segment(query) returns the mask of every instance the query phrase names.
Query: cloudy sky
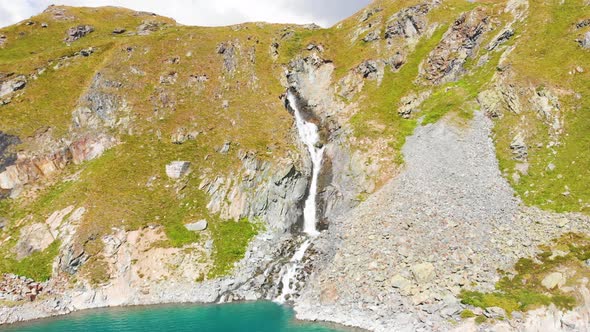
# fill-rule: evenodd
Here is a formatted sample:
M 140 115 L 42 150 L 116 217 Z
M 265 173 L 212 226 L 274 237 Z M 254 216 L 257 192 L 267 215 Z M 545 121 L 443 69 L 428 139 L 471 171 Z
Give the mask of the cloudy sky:
M 39 13 L 51 4 L 60 4 L 76 6 L 97 6 L 112 5 L 153 12 L 165 16 L 171 17 L 180 23 L 187 25 L 195 25 L 210 26 L 234 24 L 250 21 L 261 21 L 281 23 L 309 23 L 313 22 L 325 27 L 330 26 L 342 19 L 351 15 L 371 2 L 370 0 L 156 0 L 0 0 L 0 28 L 17 22 Z

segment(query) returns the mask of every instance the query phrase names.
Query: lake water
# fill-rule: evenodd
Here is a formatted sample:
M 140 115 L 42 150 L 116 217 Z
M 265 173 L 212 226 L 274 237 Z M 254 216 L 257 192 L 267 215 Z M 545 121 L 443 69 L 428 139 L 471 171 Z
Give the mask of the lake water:
M 240 303 L 216 305 L 175 305 L 111 308 L 81 311 L 69 315 L 23 323 L 0 328 L 1 332 L 42 332 L 133 332 L 146 332 L 150 331 L 165 332 L 201 331 L 206 332 L 231 332 L 235 331 L 254 332 L 333 332 L 344 331 L 333 326 L 295 321 L 292 309 L 269 302 L 252 302 L 250 303 Z

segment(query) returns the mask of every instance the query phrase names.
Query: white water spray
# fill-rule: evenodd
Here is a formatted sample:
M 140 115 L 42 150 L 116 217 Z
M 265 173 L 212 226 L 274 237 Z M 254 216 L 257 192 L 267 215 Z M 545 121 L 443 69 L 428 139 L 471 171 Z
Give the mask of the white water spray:
M 282 284 L 280 294 L 275 300 L 276 302 L 283 303 L 287 300 L 287 296 L 293 295 L 297 290 L 297 276 L 303 267 L 302 262 L 306 251 L 311 243 L 311 238 L 320 234 L 316 227 L 317 221 L 317 209 L 316 205 L 317 187 L 318 178 L 320 173 L 324 150 L 323 146 L 317 147 L 320 140 L 318 126 L 311 122 L 306 122 L 297 106 L 295 95 L 289 90 L 287 93 L 287 99 L 294 113 L 299 136 L 301 140 L 307 147 L 312 163 L 312 176 L 308 195 L 304 203 L 304 224 L 303 231 L 310 237 L 299 247 L 291 259 L 289 263 L 284 266 L 281 271 L 281 276 L 277 285 Z
M 317 188 L 317 184 L 323 157 L 324 147 L 317 146 L 320 141 L 318 127 L 314 123 L 305 121 L 296 103 L 296 98 L 292 92 L 288 90 L 287 98 L 292 109 L 293 109 L 299 136 L 301 140 L 306 146 L 309 152 L 312 163 L 312 176 L 308 196 L 304 204 L 304 226 L 303 231 L 311 236 L 317 236 L 319 233 L 316 228 L 317 220 L 317 209 L 316 204 Z

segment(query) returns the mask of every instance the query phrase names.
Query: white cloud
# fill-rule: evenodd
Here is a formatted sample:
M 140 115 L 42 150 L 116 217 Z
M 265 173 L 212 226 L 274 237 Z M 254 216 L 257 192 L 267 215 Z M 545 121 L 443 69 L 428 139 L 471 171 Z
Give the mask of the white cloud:
M 37 14 L 51 4 L 61 4 L 73 6 L 103 6 L 108 5 L 125 7 L 138 10 L 154 12 L 160 15 L 172 17 L 180 23 L 187 25 L 217 26 L 256 21 L 263 21 L 277 23 L 296 23 L 301 24 L 313 22 L 323 26 L 329 26 L 353 13 L 368 4 L 371 0 L 210 0 L 177 0 L 157 1 L 135 0 L 58 0 L 58 3 L 53 0 L 0 0 L 0 26 L 7 26 Z

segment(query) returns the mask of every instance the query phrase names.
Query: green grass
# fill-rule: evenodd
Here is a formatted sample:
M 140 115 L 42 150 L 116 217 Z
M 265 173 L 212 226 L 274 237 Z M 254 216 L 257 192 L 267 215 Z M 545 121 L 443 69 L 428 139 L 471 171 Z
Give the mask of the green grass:
M 590 269 L 586 265 L 585 261 L 590 258 L 590 238 L 584 235 L 569 233 L 555 240 L 552 244 L 542 247 L 542 252 L 533 258 L 522 258 L 514 265 L 514 273 L 502 272 L 503 276 L 496 285 L 496 291 L 489 293 L 484 293 L 476 291 L 463 290 L 460 295 L 462 303 L 482 308 L 497 307 L 503 308 L 509 315 L 514 311 L 525 311 L 552 304 L 561 309 L 571 310 L 577 303 L 576 297 L 559 289 L 548 290 L 542 284 L 542 280 L 550 273 L 567 269 L 575 273 L 568 280 L 568 284 L 573 284 L 590 275 Z M 556 250 L 565 251 L 566 255 L 552 255 Z
M 590 139 L 587 134 L 590 129 L 590 101 L 586 96 L 590 95 L 589 75 L 590 61 L 587 50 L 583 50 L 574 40 L 587 30 L 575 31 L 574 24 L 589 16 L 590 10 L 581 0 L 562 3 L 556 0 L 531 3 L 529 20 L 519 30 L 519 39 L 516 50 L 509 56 L 508 61 L 516 75 L 514 79 L 518 85 L 535 89 L 545 88 L 550 90 L 566 91 L 559 95 L 562 117 L 565 123 L 564 132 L 559 138 L 560 146 L 550 149 L 546 147 L 551 140 L 549 136 L 550 125 L 542 122 L 534 111 L 525 104 L 525 111 L 522 115 L 506 114 L 497 124 L 495 130 L 497 153 L 501 168 L 506 171 L 508 179 L 525 203 L 558 212 L 575 211 L 590 214 L 590 193 L 584 181 L 590 176 L 590 154 L 584 152 L 590 151 Z M 526 133 L 529 149 L 529 172 L 517 182 L 511 178 L 516 163 L 512 158 L 509 146 L 518 126 Z M 570 75 L 569 72 L 578 66 L 585 68 L 585 73 Z M 550 171 L 546 168 L 552 162 L 556 167 L 554 171 Z M 583 98 L 577 99 L 573 93 L 579 93 Z M 571 195 L 563 195 L 568 190 Z
M 59 251 L 60 243 L 59 241 L 54 241 L 50 246 L 43 251 L 33 253 L 29 256 L 19 261 L 11 257 L 11 253 L 3 253 L 3 257 L 0 261 L 0 273 L 13 273 L 21 276 L 25 276 L 33 279 L 37 281 L 44 281 L 50 279 L 52 272 L 52 264 Z
M 210 228 L 214 243 L 214 260 L 215 264 L 208 274 L 209 279 L 225 275 L 231 271 L 234 263 L 238 261 L 244 257 L 248 245 L 250 241 L 261 229 L 260 223 L 252 223 L 247 219 L 243 219 L 236 222 L 232 221 L 224 221 L 213 223 Z

